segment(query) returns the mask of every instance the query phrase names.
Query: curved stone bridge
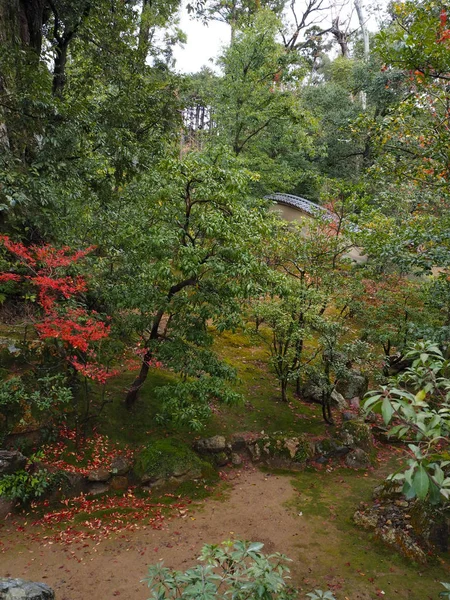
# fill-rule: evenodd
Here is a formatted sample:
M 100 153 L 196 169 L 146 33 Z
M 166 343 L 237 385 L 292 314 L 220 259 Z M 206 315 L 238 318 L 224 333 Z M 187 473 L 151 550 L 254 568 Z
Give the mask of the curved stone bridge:
M 289 194 L 279 193 L 275 193 L 265 196 L 265 199 L 274 201 L 279 205 L 288 207 L 295 210 L 291 214 L 284 212 L 282 216 L 289 221 L 298 221 L 298 213 L 313 218 L 320 218 L 327 221 L 337 221 L 338 217 L 328 209 L 304 198 Z M 367 261 L 367 256 L 363 255 L 358 247 L 352 247 L 344 256 L 357 263 L 363 263 Z M 353 232 L 358 232 L 359 230 L 357 225 L 351 223 L 347 223 L 347 228 Z
M 279 193 L 275 193 L 265 196 L 265 199 L 276 201 L 279 204 L 281 204 L 295 208 L 309 216 L 315 217 L 322 216 L 333 221 L 336 218 L 331 211 L 324 207 L 314 203 L 304 198 L 289 194 Z

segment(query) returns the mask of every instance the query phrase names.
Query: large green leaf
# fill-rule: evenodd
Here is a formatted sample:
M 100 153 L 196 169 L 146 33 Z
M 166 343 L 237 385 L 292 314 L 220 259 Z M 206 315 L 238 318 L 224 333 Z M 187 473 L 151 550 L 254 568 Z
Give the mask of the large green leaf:
M 430 481 L 427 473 L 424 467 L 420 465 L 417 470 L 413 478 L 413 485 L 417 498 L 424 499 L 427 495 L 429 489 Z
M 391 421 L 394 411 L 391 403 L 388 398 L 384 398 L 381 409 L 382 413 L 383 419 L 386 425 Z

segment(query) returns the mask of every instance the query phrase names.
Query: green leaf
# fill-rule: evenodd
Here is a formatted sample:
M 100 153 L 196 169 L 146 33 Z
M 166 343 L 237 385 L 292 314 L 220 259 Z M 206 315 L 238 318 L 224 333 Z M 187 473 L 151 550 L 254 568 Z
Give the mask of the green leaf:
M 422 389 L 418 392 L 416 393 L 415 398 L 418 402 L 422 402 L 425 400 L 426 396 L 426 391 L 423 389 Z
M 259 552 L 264 546 L 264 544 L 259 542 L 255 542 L 251 544 L 250 544 L 249 548 L 248 546 L 247 552 Z
M 424 499 L 427 495 L 429 489 L 430 481 L 428 475 L 426 471 L 422 465 L 420 465 L 417 470 L 413 478 L 413 486 L 416 494 L 419 499 Z
M 394 411 L 392 407 L 391 403 L 388 398 L 384 398 L 381 409 L 382 413 L 383 419 L 386 425 L 388 425 L 392 418 Z

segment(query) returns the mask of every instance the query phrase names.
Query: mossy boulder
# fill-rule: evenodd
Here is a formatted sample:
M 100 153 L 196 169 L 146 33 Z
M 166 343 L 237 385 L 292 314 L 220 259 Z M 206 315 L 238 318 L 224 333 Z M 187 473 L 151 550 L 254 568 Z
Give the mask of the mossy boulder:
M 135 473 L 143 484 L 160 485 L 166 482 L 180 482 L 198 478 L 204 476 L 209 475 L 212 469 L 211 465 L 207 462 L 202 460 L 190 447 L 177 440 L 165 439 L 152 440 L 139 454 L 136 461 L 134 469 Z
M 356 419 L 344 422 L 339 433 L 339 437 L 343 444 L 353 449 L 360 448 L 370 454 L 373 450 L 373 439 L 371 429 L 369 425 L 360 419 Z
M 349 453 L 350 449 L 343 445 L 341 441 L 330 437 L 326 437 L 315 442 L 315 454 L 327 458 L 335 457 L 344 455 Z
M 371 465 L 371 461 L 369 455 L 365 451 L 360 448 L 357 448 L 353 450 L 346 456 L 345 463 L 348 466 L 355 469 L 366 469 Z
M 337 386 L 337 391 L 347 400 L 353 399 L 354 397 L 363 398 L 368 388 L 368 378 L 358 370 L 354 369 L 349 371 L 346 377 L 340 380 Z
M 298 434 L 278 433 L 260 439 L 256 442 L 261 460 L 276 466 L 293 466 L 303 463 L 314 455 L 315 450 L 314 445 L 306 435 Z
M 437 548 L 440 552 L 447 552 L 449 548 L 449 537 L 450 533 L 447 515 L 442 511 L 442 507 L 433 505 L 426 501 L 415 500 L 410 509 L 411 519 L 410 523 L 413 528 L 416 535 L 426 547 L 433 549 Z

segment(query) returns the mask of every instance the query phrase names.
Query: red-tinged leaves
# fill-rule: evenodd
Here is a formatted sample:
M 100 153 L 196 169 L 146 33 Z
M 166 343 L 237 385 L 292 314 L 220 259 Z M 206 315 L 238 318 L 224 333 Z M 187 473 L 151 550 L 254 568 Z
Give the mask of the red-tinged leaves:
M 73 553 L 89 547 L 96 552 L 95 545 L 114 534 L 124 537 L 126 533 L 147 528 L 158 530 L 165 529 L 167 518 L 181 518 L 187 514 L 187 506 L 191 501 L 174 494 L 166 494 L 171 503 L 154 501 L 150 493 L 142 497 L 142 489 L 137 496 L 134 488 L 130 487 L 120 495 L 90 497 L 84 494 L 74 498 L 62 499 L 59 504 L 50 508 L 48 500 L 33 503 L 33 509 L 41 508 L 46 510 L 42 516 L 31 523 L 22 521 L 11 522 L 18 534 L 44 545 L 50 545 L 57 543 L 73 547 L 74 551 L 70 551 L 73 558 L 79 560 Z M 101 466 L 109 468 L 113 458 L 120 455 L 131 460 L 134 452 L 128 448 L 120 448 L 106 437 L 96 433 L 86 441 L 82 449 L 77 453 L 69 451 L 75 437 L 75 431 L 66 429 L 61 432 L 61 441 L 43 447 L 43 461 L 52 467 L 75 473 L 86 475 L 90 470 Z M 71 465 L 63 460 L 62 456 L 74 461 L 76 465 Z M 6 552 L 8 548 L 0 543 L 0 552 Z
M 66 268 L 82 259 L 93 250 L 93 247 L 75 251 L 68 247 L 58 249 L 48 245 L 27 247 L 20 243 L 12 242 L 8 236 L 0 236 L 0 242 L 14 257 L 21 269 L 26 268 L 29 274 L 20 275 L 6 272 L 0 274 L 0 283 L 11 281 L 28 283 L 37 289 L 37 302 L 44 314 L 43 321 L 34 325 L 41 340 L 57 340 L 64 344 L 64 356 L 83 376 L 102 383 L 118 372 L 104 368 L 95 358 L 94 344 L 107 338 L 110 332 L 110 325 L 105 324 L 94 311 L 88 311 L 80 306 L 76 309 L 65 303 L 72 298 L 77 298 L 88 289 L 85 279 L 80 276 L 72 277 L 65 272 Z
M 68 428 L 61 428 L 59 432 L 59 441 L 54 443 L 43 446 L 41 449 L 43 456 L 42 460 L 54 468 L 68 472 L 86 475 L 93 470 L 102 467 L 109 467 L 114 458 L 120 456 L 132 461 L 134 453 L 133 449 L 121 447 L 117 444 L 110 441 L 108 437 L 95 432 L 90 437 L 85 440 L 84 444 L 78 451 L 72 450 L 76 441 L 76 431 Z M 69 500 L 64 500 L 65 504 Z
M 0 273 L 0 283 L 2 283 L 10 281 L 19 281 L 22 279 L 20 275 L 15 274 L 11 273 Z

